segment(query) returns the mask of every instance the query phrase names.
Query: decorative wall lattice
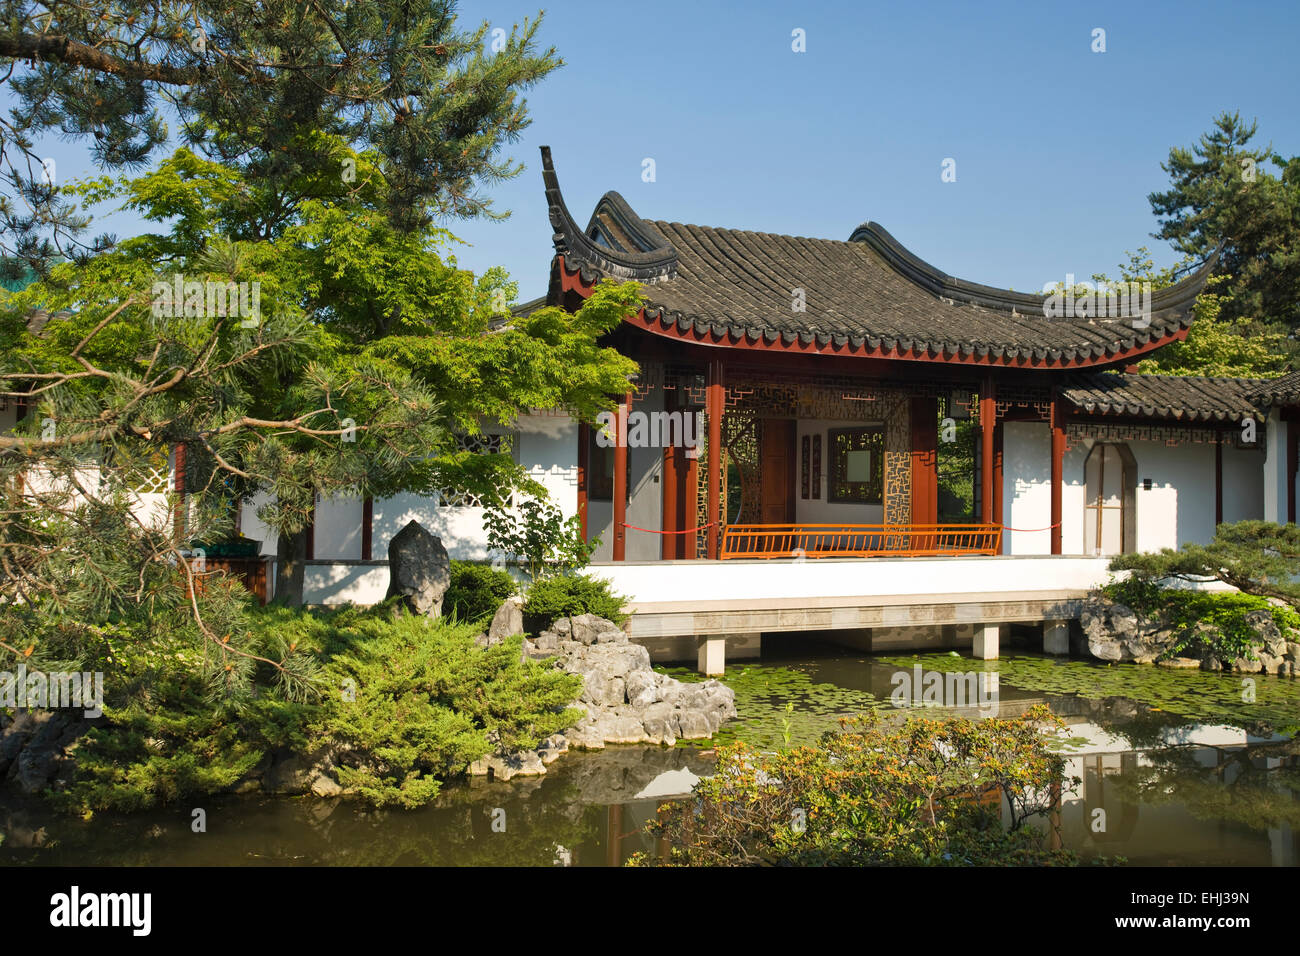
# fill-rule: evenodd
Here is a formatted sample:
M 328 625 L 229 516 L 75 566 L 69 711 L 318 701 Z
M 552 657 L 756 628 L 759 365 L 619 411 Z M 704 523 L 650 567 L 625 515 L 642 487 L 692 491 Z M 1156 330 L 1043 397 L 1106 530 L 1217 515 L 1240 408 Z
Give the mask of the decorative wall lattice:
M 1136 424 L 1106 423 L 1090 421 L 1072 421 L 1067 423 L 1065 428 L 1067 447 L 1072 447 L 1086 440 L 1094 440 L 1108 442 L 1143 441 L 1159 442 L 1170 447 L 1186 444 L 1234 444 L 1240 429 L 1233 427 L 1226 428 L 1186 426 L 1163 426 Z M 1254 447 L 1261 449 L 1265 447 L 1265 423 L 1258 423 L 1256 431 L 1257 440 Z
M 458 434 L 456 438 L 457 451 L 478 454 L 509 454 L 513 446 L 513 435 L 506 433 L 478 435 Z M 482 496 L 464 489 L 444 489 L 439 492 L 439 502 L 441 507 L 484 507 Z
M 882 405 L 885 431 L 884 496 L 884 522 L 892 524 L 907 524 L 911 522 L 911 448 L 910 395 L 897 393 L 886 398 Z

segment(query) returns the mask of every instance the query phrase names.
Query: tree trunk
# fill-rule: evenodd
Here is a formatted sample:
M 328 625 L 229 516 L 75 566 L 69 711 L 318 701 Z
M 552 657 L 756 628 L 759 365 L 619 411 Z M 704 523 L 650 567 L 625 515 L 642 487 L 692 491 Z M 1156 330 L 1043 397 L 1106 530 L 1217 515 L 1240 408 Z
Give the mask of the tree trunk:
M 301 607 L 303 603 L 304 571 L 307 554 L 307 530 L 303 529 L 291 535 L 279 535 L 277 547 L 277 570 L 275 599 L 290 607 Z

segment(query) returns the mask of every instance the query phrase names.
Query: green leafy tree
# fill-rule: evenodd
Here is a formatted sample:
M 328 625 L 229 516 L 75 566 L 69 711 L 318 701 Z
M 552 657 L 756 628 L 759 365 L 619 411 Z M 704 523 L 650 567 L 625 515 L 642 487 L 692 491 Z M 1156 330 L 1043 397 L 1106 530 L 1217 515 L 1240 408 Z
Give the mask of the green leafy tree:
M 1115 555 L 1109 566 L 1112 571 L 1128 571 L 1139 580 L 1151 582 L 1173 579 L 1194 582 L 1217 580 L 1249 594 L 1280 599 L 1294 609 L 1300 609 L 1300 527 L 1257 520 L 1218 525 L 1214 538 L 1207 544 L 1186 544 L 1179 550 L 1165 548 L 1158 552 Z
M 112 247 L 113 237 L 83 238 L 92 221 L 71 205 L 35 150 L 37 137 L 51 132 L 88 142 L 95 161 L 105 170 L 138 169 L 169 141 L 168 119 L 179 120 L 180 141 L 216 161 L 238 165 L 271 194 L 287 200 L 310 192 L 311 184 L 355 172 L 338 166 L 336 155 L 308 147 L 312 131 L 377 151 L 389 189 L 389 216 L 405 230 L 419 229 L 435 217 L 492 215 L 491 203 L 480 190 L 518 173 L 519 165 L 499 152 L 530 123 L 523 92 L 562 64 L 553 49 L 538 50 L 535 38 L 540 19 L 489 35 L 488 23 L 468 30 L 459 27 L 454 0 L 369 0 L 363 4 L 346 0 L 229 0 L 177 3 L 170 0 L 125 0 L 108 5 L 62 0 L 5 0 L 0 5 L 0 65 L 15 108 L 0 121 L 0 169 L 7 192 L 0 203 L 0 249 L 13 276 L 26 265 L 42 274 L 54 256 L 92 255 Z
M 1226 112 L 1216 117 L 1213 128 L 1191 147 L 1174 147 L 1162 167 L 1170 176 L 1170 189 L 1149 195 L 1151 206 L 1161 225 L 1154 237 L 1170 241 L 1179 251 L 1201 261 L 1221 248 L 1220 271 L 1230 277 L 1221 306 L 1223 319 L 1230 327 L 1250 333 L 1264 327 L 1292 334 L 1300 325 L 1300 161 L 1282 158 L 1269 147 L 1252 146 L 1258 125 Z

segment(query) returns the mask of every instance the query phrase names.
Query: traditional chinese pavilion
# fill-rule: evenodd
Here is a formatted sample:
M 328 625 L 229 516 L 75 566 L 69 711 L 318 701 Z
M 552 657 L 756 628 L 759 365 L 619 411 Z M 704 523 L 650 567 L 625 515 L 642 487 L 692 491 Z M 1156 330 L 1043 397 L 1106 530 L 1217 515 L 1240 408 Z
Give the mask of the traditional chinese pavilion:
M 1266 383 L 1245 380 L 1146 376 L 1122 371 L 1155 350 L 1185 337 L 1210 264 L 1152 295 L 1149 317 L 1047 319 L 1043 297 L 957 280 L 911 254 L 877 223 L 861 224 L 845 240 L 815 239 L 644 219 L 615 191 L 602 196 L 583 229 L 565 204 L 549 149 L 542 148 L 543 173 L 555 250 L 545 303 L 575 310 L 603 278 L 643 282 L 646 304 L 609 341 L 642 366 L 635 392 L 622 397 L 621 422 L 632 413 L 701 412 L 707 425 L 703 452 L 693 459 L 682 447 L 640 448 L 628 441 L 594 442 L 590 426 L 579 426 L 577 508 L 590 534 L 600 534 L 611 560 L 968 554 L 1103 554 L 1208 539 L 1216 522 L 1264 515 L 1269 462 Z M 1294 441 L 1274 491 L 1295 485 Z M 1294 516 L 1294 490 L 1284 495 Z

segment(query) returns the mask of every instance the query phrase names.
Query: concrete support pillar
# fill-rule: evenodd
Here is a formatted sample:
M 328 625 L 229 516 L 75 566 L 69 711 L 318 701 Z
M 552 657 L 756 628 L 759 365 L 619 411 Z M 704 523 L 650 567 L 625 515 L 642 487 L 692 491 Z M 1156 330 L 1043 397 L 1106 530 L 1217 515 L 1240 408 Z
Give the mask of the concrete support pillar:
M 1000 624 L 977 624 L 973 644 L 973 658 L 985 660 L 997 660 L 999 652 Z
M 725 671 L 725 635 L 704 635 L 697 637 L 697 651 L 698 671 L 708 676 L 721 676 Z
M 1043 650 L 1045 654 L 1060 655 L 1069 655 L 1069 620 L 1048 620 L 1043 622 Z

